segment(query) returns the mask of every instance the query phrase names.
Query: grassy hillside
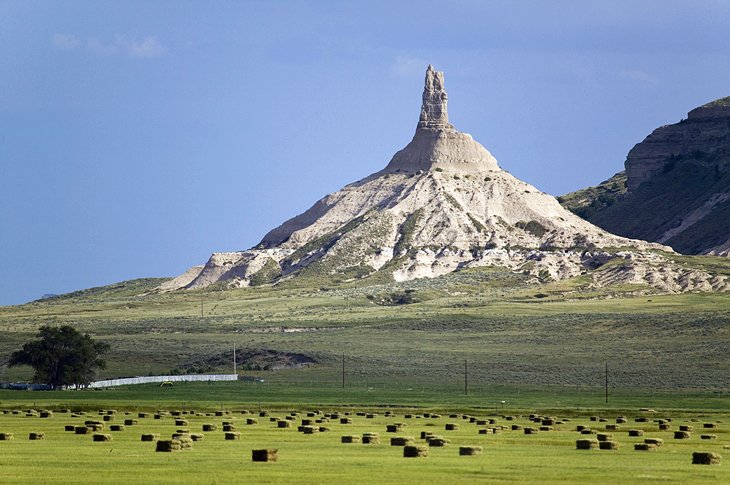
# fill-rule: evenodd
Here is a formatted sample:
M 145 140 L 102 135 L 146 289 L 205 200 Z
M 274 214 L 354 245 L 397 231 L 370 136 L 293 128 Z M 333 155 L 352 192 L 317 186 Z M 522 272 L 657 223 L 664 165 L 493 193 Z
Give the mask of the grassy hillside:
M 556 198 L 567 209 L 583 218 L 590 220 L 593 215 L 611 206 L 619 200 L 625 195 L 627 190 L 626 184 L 627 176 L 623 171 L 616 174 L 609 179 L 600 183 L 598 186 L 585 188 Z
M 148 294 L 151 282 L 127 282 L 104 289 L 89 290 L 26 305 L 0 308 L 0 363 L 34 334 L 39 325 L 70 323 L 113 346 L 102 378 L 166 373 L 176 368 L 231 372 L 233 343 L 239 350 L 239 369 L 279 368 L 275 370 L 248 371 L 272 380 L 324 384 L 340 383 L 342 354 L 345 358 L 349 386 L 461 386 L 465 359 L 469 366 L 469 379 L 474 388 L 494 386 L 601 386 L 605 363 L 609 363 L 613 385 L 621 387 L 729 389 L 730 381 L 730 294 L 688 294 L 673 296 L 646 296 L 642 287 L 630 286 L 599 291 L 591 289 L 582 278 L 540 285 L 523 276 L 495 269 L 464 270 L 440 278 L 402 283 L 325 285 L 314 288 L 255 287 L 246 289 Z M 730 272 L 727 259 L 693 257 L 683 262 Z M 0 380 L 28 379 L 30 369 L 0 367 Z M 314 363 L 291 369 L 293 354 L 301 354 Z

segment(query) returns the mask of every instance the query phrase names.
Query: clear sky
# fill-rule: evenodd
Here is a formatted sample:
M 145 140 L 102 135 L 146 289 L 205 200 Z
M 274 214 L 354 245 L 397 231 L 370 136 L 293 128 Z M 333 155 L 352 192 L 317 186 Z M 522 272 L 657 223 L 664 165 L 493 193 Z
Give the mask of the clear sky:
M 554 196 L 600 182 L 621 169 L 627 152 L 658 126 L 679 121 L 691 108 L 730 94 L 730 1 L 427 1 L 28 1 L 0 0 L 0 305 L 20 303 L 40 297 L 140 277 L 177 275 L 193 264 L 202 264 L 213 251 L 243 250 L 255 245 L 268 230 L 302 211 L 323 196 L 384 167 L 396 151 L 410 142 L 418 118 L 424 71 L 429 62 L 445 73 L 451 123 L 487 147 L 508 171 Z

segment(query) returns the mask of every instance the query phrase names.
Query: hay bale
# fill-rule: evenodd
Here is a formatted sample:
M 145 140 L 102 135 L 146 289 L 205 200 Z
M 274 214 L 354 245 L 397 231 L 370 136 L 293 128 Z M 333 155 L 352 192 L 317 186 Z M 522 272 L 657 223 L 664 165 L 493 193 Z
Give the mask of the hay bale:
M 108 434 L 96 433 L 92 436 L 92 440 L 95 442 L 107 442 L 112 441 L 112 435 Z
M 644 431 L 639 429 L 632 429 L 628 430 L 628 435 L 631 437 L 640 437 L 644 435 Z
M 124 425 L 129 426 L 136 425 L 140 422 L 136 419 L 125 419 L 124 424 Z
M 648 444 L 652 444 L 658 447 L 663 445 L 664 443 L 663 439 L 659 438 L 646 438 L 645 437 L 644 442 Z
M 619 448 L 619 443 L 614 441 L 603 441 L 599 442 L 599 449 L 604 450 L 615 450 Z
M 701 439 L 706 440 L 710 440 L 717 439 L 717 435 L 713 434 L 702 434 L 700 437 Z
M 188 426 L 189 424 L 188 420 L 182 419 L 176 419 L 175 422 L 175 426 Z
M 587 430 L 590 431 L 590 427 L 585 425 L 577 425 L 576 427 L 576 431 L 578 432 L 582 432 Z
M 329 427 L 324 426 L 320 426 L 319 429 L 320 432 L 327 432 L 331 431 L 331 428 Z
M 258 449 L 256 450 L 252 450 L 252 461 L 257 462 L 276 462 L 278 459 L 278 449 Z
M 605 426 L 605 430 L 608 431 L 617 431 L 621 428 L 617 425 L 613 424 L 609 424 Z
M 277 422 L 277 428 L 291 428 L 291 422 L 287 420 L 281 420 Z
M 229 432 L 236 431 L 236 427 L 232 424 L 224 424 L 222 428 L 224 432 Z
M 544 425 L 539 427 L 539 431 L 552 431 L 555 429 L 551 426 L 546 426 Z
M 353 422 L 351 418 L 340 418 L 340 424 L 352 424 L 352 422 Z
M 616 419 L 616 423 L 619 424 L 626 424 L 628 421 L 629 420 L 625 417 L 617 417 Z
M 257 420 L 254 418 L 247 418 L 246 423 L 246 425 L 255 425 L 257 424 Z
M 448 446 L 450 442 L 449 440 L 441 437 L 439 437 L 433 436 L 435 437 L 431 437 L 428 441 L 428 445 L 431 447 L 441 447 Z
M 14 439 L 14 435 L 15 434 L 6 432 L 4 433 L 0 433 L 0 441 L 7 441 L 12 440 Z
M 88 434 L 91 430 L 86 426 L 76 426 L 74 429 L 75 434 Z
M 320 430 L 318 426 L 313 426 L 310 425 L 306 426 L 300 426 L 299 428 L 302 433 L 307 434 L 312 434 L 319 433 Z
M 190 439 L 193 441 L 200 441 L 204 440 L 204 434 L 196 433 L 194 434 L 190 434 Z
M 149 417 L 149 413 L 143 412 L 139 412 L 138 414 L 138 418 L 145 418 Z
M 64 427 L 64 431 L 69 432 L 74 432 L 75 430 L 75 426 L 73 425 L 65 425 Z
M 649 422 L 649 419 L 646 417 L 637 417 L 636 419 L 635 417 L 635 422 L 640 423 L 644 423 Z
M 478 434 L 487 434 L 491 433 L 491 429 L 489 428 L 482 428 L 478 430 Z
M 692 457 L 692 464 L 713 465 L 719 465 L 721 460 L 721 455 L 713 452 L 693 452 Z
M 424 439 L 427 440 L 435 434 L 432 432 L 425 431 L 421 431 L 420 435 L 420 439 Z
M 240 440 L 241 433 L 239 432 L 225 432 L 225 440 Z
M 674 434 L 674 439 L 689 439 L 691 438 L 691 434 L 687 431 L 675 431 Z
M 668 423 L 662 423 L 664 424 L 659 424 L 659 430 L 662 431 L 667 431 L 671 430 L 671 425 Z
M 680 431 L 691 432 L 695 431 L 694 430 L 694 427 L 690 425 L 680 425 L 679 428 Z
M 401 437 L 392 437 L 390 440 L 390 445 L 393 446 L 406 446 L 413 445 L 415 442 L 415 438 L 411 437 L 403 436 L 399 436 Z
M 586 450 L 597 449 L 599 446 L 599 442 L 595 440 L 589 439 L 577 439 L 576 442 L 576 449 L 581 450 Z
M 42 418 L 49 418 L 53 417 L 53 412 L 49 410 L 42 410 L 41 412 L 40 410 L 39 417 Z
M 512 425 L 511 426 L 511 430 L 516 431 L 522 430 L 523 429 L 521 425 L 514 424 Z
M 141 441 L 145 442 L 149 442 L 158 440 L 160 436 L 159 434 L 142 434 L 141 437 Z
M 480 455 L 482 452 L 482 447 L 480 446 L 460 446 L 459 449 L 459 456 L 471 456 Z
M 345 444 L 356 443 L 360 443 L 360 436 L 354 435 L 343 435 L 345 436 L 341 436 L 341 443 L 347 443 Z
M 488 420 L 476 420 L 475 423 L 478 426 L 486 426 L 488 424 Z
M 41 440 L 45 439 L 45 433 L 43 432 L 30 432 L 29 435 L 29 440 Z
M 123 425 L 111 425 L 110 427 L 110 431 L 123 431 L 125 430 L 125 426 Z
M 703 423 L 703 428 L 709 429 L 717 427 L 715 423 Z M 43 417 L 42 415 L 41 417 Z
M 613 435 L 609 433 L 598 433 L 596 437 L 599 442 L 602 442 L 609 441 L 612 439 Z
M 158 440 L 156 443 L 156 452 L 170 452 L 181 451 L 182 449 L 180 441 L 176 440 Z
M 493 435 L 494 434 L 500 434 L 502 430 L 502 428 L 500 427 L 496 427 L 491 429 Z
M 425 446 L 421 446 L 409 445 L 404 447 L 403 452 L 403 457 L 428 457 L 428 448 Z
M 191 449 L 193 445 L 193 441 L 191 437 L 189 435 L 185 435 L 178 438 L 177 439 L 180 443 L 181 449 Z
M 539 431 L 535 428 L 529 427 L 525 427 L 524 430 L 524 434 L 527 435 L 531 435 L 539 433 L 537 432 Z
M 454 423 L 446 423 L 445 426 L 445 430 L 452 431 L 459 430 L 459 425 Z
M 380 444 L 380 437 L 379 433 L 364 433 L 362 436 L 361 442 L 364 444 Z
M 634 450 L 637 451 L 655 451 L 657 448 L 657 446 L 653 444 L 647 443 L 637 443 L 635 444 L 634 445 Z
M 217 424 L 207 423 L 202 425 L 202 431 L 205 432 L 212 432 L 217 430 Z
M 114 420 L 114 416 L 110 415 L 105 415 L 101 418 L 106 422 L 109 422 L 113 420 Z

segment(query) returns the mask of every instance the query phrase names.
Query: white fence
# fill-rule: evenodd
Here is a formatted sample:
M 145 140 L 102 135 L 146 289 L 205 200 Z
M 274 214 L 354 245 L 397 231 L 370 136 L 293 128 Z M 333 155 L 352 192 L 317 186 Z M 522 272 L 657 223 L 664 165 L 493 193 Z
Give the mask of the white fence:
M 237 374 L 213 374 L 211 375 L 180 375 L 158 376 L 149 376 L 125 378 L 96 381 L 89 384 L 88 388 L 103 388 L 116 386 L 168 382 L 212 381 L 235 381 L 239 378 Z

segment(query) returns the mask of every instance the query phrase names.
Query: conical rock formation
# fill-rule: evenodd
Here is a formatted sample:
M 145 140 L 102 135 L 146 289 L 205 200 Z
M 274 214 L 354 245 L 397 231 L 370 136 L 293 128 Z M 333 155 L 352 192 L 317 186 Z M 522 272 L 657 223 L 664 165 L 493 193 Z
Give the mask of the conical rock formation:
M 622 258 L 634 265 L 641 261 L 661 261 L 664 256 L 645 252 L 649 250 L 672 251 L 668 247 L 612 235 L 578 217 L 562 207 L 555 198 L 516 178 L 499 167 L 495 158 L 469 135 L 458 131 L 449 123 L 443 73 L 435 71 L 429 65 L 426 75 L 420 118 L 412 141 L 395 155 L 384 169 L 323 198 L 306 211 L 269 232 L 255 248 L 243 252 L 215 253 L 201 269 L 194 269 L 170 282 L 164 289 L 199 288 L 223 281 L 232 286 L 248 286 L 299 277 L 336 276 L 341 279 L 363 278 L 378 272 L 399 281 L 437 276 L 465 267 L 493 265 L 530 273 L 541 279 L 562 279 L 585 273 L 614 258 Z

